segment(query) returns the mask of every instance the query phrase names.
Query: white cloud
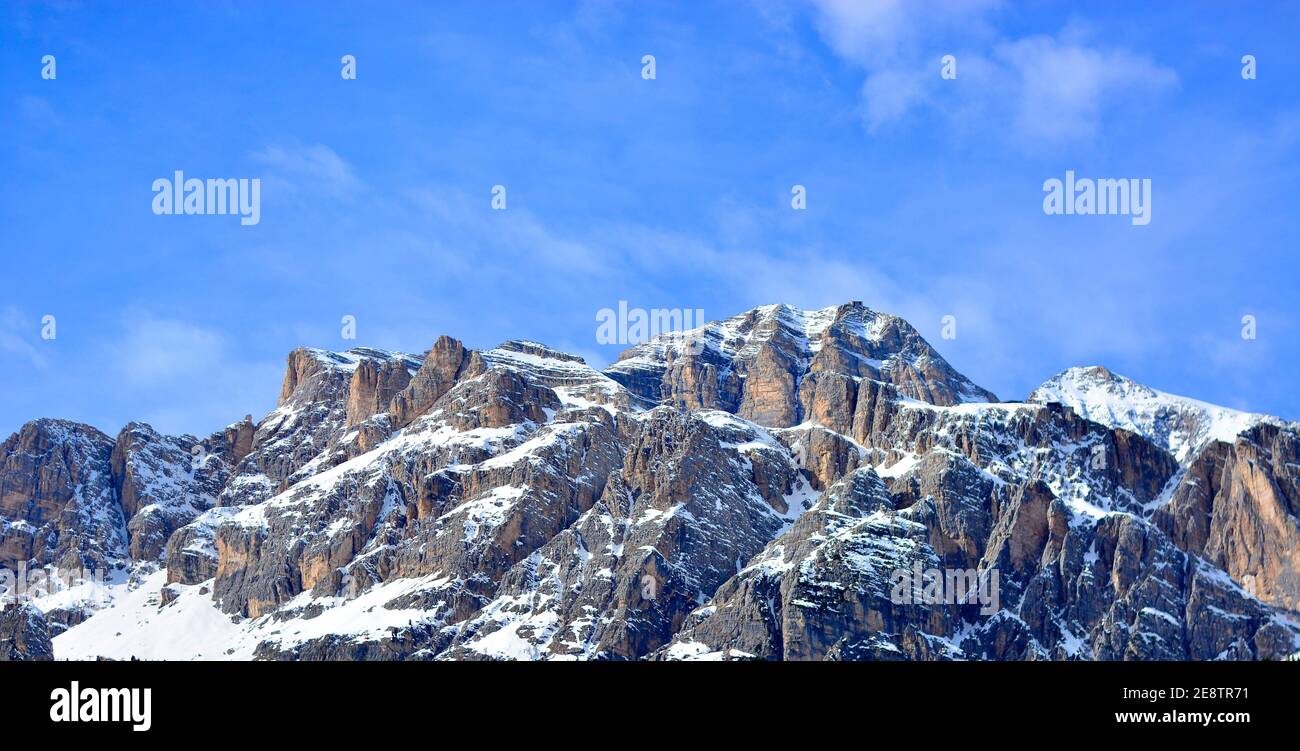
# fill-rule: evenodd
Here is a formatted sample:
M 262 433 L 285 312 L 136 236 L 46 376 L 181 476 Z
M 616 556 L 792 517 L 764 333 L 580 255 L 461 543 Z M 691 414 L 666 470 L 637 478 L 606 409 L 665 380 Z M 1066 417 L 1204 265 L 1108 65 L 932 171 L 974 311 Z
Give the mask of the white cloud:
M 7 306 L 0 310 L 0 351 L 27 361 L 34 367 L 44 370 L 47 366 L 46 359 L 32 343 L 39 330 L 17 308 Z
M 359 188 L 360 183 L 351 164 L 326 145 L 318 144 L 309 146 L 299 145 L 288 146 L 273 144 L 251 155 L 252 160 L 272 170 L 267 179 L 281 181 L 297 188 L 306 188 L 332 195 L 344 195 Z
M 180 377 L 201 373 L 222 362 L 226 354 L 226 342 L 218 332 L 178 320 L 160 318 L 148 313 L 134 311 L 123 317 L 123 336 L 113 347 L 115 366 L 129 382 L 143 385 L 164 382 Z
M 864 123 L 872 133 L 902 122 L 912 112 L 923 109 L 939 112 L 970 127 L 973 117 L 990 129 L 1005 130 L 1005 122 L 1013 123 L 1008 134 L 1024 145 L 1055 144 L 1093 137 L 1101 127 L 1107 108 L 1135 97 L 1160 93 L 1177 86 L 1177 73 L 1136 52 L 1089 45 L 1085 27 L 1073 22 L 1054 35 L 1039 34 L 1010 39 L 998 33 L 992 23 L 1000 3 L 985 0 L 909 2 L 901 1 L 814 0 L 816 25 L 829 49 L 866 73 L 862 90 Z M 942 54 L 957 56 L 957 81 L 944 81 L 939 74 Z
M 813 0 L 819 12 L 816 24 L 819 31 L 828 43 L 840 56 L 864 66 L 878 65 L 895 53 L 898 47 L 911 37 L 916 23 L 909 17 L 909 8 L 919 9 L 920 3 L 913 5 L 897 0 L 882 0 L 878 2 L 862 2 L 855 0 Z
M 885 126 L 902 119 L 907 112 L 928 99 L 926 76 L 920 72 L 900 69 L 886 69 L 868 76 L 862 88 L 865 112 L 864 116 L 870 131 L 874 132 Z
M 250 361 L 239 356 L 239 348 L 225 334 L 205 326 L 136 309 L 123 314 L 122 336 L 106 346 L 111 377 L 124 398 L 137 405 L 133 418 L 143 420 L 168 433 L 188 432 L 201 435 L 224 426 L 251 412 L 255 415 L 268 406 L 283 370 L 279 363 Z
M 1039 141 L 1056 142 L 1092 137 L 1099 127 L 1104 106 L 1131 96 L 1157 93 L 1176 86 L 1178 79 L 1173 70 L 1159 65 L 1148 58 L 1125 50 L 1102 50 L 1063 38 L 1040 35 L 998 45 L 994 56 L 1002 65 L 1002 73 L 1012 73 L 1015 78 L 1015 124 L 1020 135 Z
M 984 16 L 1002 4 L 999 0 L 811 0 L 816 9 L 815 25 L 829 46 L 841 57 L 867 68 L 879 68 L 913 56 L 918 44 L 957 30 L 967 36 L 983 34 L 987 26 Z

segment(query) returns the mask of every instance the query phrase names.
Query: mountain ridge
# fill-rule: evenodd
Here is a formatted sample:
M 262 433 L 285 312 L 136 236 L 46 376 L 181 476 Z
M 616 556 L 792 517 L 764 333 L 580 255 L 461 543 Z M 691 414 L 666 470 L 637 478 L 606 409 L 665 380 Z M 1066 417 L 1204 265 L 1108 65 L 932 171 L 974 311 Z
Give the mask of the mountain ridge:
M 1082 416 L 1115 427 L 1121 427 L 1158 439 L 1181 461 L 1214 440 L 1227 441 L 1259 422 L 1286 423 L 1280 417 L 1245 412 L 1158 390 L 1119 375 L 1102 366 L 1070 367 L 1054 376 L 1032 391 L 1026 401 L 1056 401 L 1072 408 Z
M 637 345 L 604 371 L 538 342 L 514 340 L 476 351 L 445 335 L 421 356 L 358 347 L 339 354 L 307 347 L 290 352 L 278 405 L 256 424 L 249 417 L 205 438 L 163 436 L 144 425 L 130 425 L 115 439 L 71 423 L 35 421 L 5 442 L 0 467 L 0 563 L 112 568 L 109 585 L 39 599 L 57 656 L 283 659 L 1259 659 L 1300 652 L 1300 537 L 1297 427 L 1276 419 L 1248 421 L 1231 437 L 1150 405 L 1194 403 L 1086 369 L 1067 369 L 1021 402 L 1002 403 L 955 370 L 904 320 L 852 303 L 813 311 L 770 305 Z M 1001 572 L 1004 606 L 989 618 L 958 605 L 893 603 L 881 564 Z M 1150 422 L 1094 409 L 1109 383 Z M 216 646 L 197 645 L 185 630 L 209 634 Z

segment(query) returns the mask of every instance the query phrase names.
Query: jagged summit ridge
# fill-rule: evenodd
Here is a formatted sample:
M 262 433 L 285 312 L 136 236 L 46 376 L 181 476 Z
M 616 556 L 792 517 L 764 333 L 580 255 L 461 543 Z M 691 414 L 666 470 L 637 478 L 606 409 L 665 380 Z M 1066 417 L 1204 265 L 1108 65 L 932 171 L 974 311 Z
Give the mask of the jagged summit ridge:
M 515 340 L 477 351 L 446 335 L 420 356 L 366 348 L 291 352 L 278 406 L 260 421 L 239 421 L 205 439 L 165 436 L 137 423 L 114 439 L 77 423 L 34 422 L 6 444 L 0 471 L 0 554 L 40 566 L 65 557 L 116 566 L 105 606 L 75 591 L 37 602 L 39 615 L 21 619 L 25 632 L 48 631 L 57 657 L 300 659 L 1270 659 L 1300 651 L 1300 429 L 1264 419 L 1178 460 L 1164 432 L 1134 430 L 1086 415 L 1062 399 L 1114 387 L 1113 399 L 1161 399 L 1104 371 L 1063 379 L 1025 403 L 1000 403 L 956 372 L 903 320 L 852 303 L 813 312 L 773 305 L 638 345 L 605 372 L 538 342 Z M 1002 596 L 992 615 L 957 606 L 892 601 L 888 570 L 917 565 L 1000 572 Z
M 1180 461 L 1184 461 L 1213 441 L 1232 443 L 1240 433 L 1263 422 L 1281 425 L 1285 423 L 1274 417 L 1235 410 L 1164 392 L 1143 385 L 1100 366 L 1070 368 L 1049 379 L 1030 394 L 1028 401 L 1040 403 L 1059 403 L 1069 407 L 1085 418 L 1112 427 L 1122 428 L 1140 434 L 1167 449 Z
M 902 318 L 874 311 L 857 301 L 810 312 L 786 305 L 768 305 L 688 331 L 663 334 L 627 350 L 605 372 L 645 401 L 687 408 L 719 408 L 767 426 L 786 427 L 803 422 L 808 410 L 799 397 L 800 389 L 830 375 L 888 383 L 910 398 L 938 405 L 998 401 L 995 396 L 956 371 Z

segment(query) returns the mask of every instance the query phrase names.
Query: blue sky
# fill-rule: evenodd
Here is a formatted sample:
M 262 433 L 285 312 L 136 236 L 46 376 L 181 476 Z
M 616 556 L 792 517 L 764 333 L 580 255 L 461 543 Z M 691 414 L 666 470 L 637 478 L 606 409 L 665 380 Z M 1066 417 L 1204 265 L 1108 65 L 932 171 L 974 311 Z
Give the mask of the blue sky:
M 1006 400 L 1018 398 L 1069 365 L 1102 364 L 1154 387 L 1230 406 L 1299 418 L 1300 315 L 1296 299 L 1300 221 L 1300 61 L 1294 53 L 1300 4 L 889 2 L 686 3 L 73 3 L 0 5 L 0 393 L 0 434 L 40 415 L 80 419 L 112 433 L 134 418 L 171 432 L 204 433 L 274 406 L 286 353 L 297 346 L 374 346 L 420 353 L 444 332 L 482 348 L 509 338 L 536 338 L 604 365 L 622 348 L 596 343 L 596 312 L 626 299 L 633 308 L 701 308 L 712 319 L 776 301 L 814 308 L 854 300 L 907 317 L 959 369 Z M 151 183 L 178 170 L 190 176 L 261 178 L 261 223 L 244 228 L 234 216 L 154 216 Z M 1152 223 L 1134 227 L 1126 217 L 1045 216 L 1042 183 L 1069 170 L 1081 176 L 1152 179 Z M 807 186 L 807 210 L 790 209 L 792 185 Z M 1258 80 L 1241 79 L 1242 55 L 1257 56 Z M 490 189 L 507 186 L 508 210 L 492 211 Z M 341 80 L 342 55 L 357 56 L 357 80 Z M 341 339 L 341 316 L 357 316 L 357 340 Z M 942 80 L 939 59 L 956 55 L 958 78 Z M 56 56 L 57 79 L 41 79 L 41 56 Z M 957 317 L 957 339 L 941 340 L 942 316 Z M 56 316 L 57 339 L 40 338 L 42 316 Z M 1257 339 L 1242 339 L 1242 315 L 1257 317 Z M 642 55 L 656 56 L 656 79 L 641 78 Z

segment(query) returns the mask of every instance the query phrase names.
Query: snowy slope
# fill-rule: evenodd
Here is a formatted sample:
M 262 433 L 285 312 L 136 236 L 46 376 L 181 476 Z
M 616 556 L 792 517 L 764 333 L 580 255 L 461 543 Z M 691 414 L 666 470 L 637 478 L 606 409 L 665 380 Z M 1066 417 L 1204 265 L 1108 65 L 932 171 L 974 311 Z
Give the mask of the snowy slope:
M 1027 401 L 1045 403 L 1056 402 L 1069 407 L 1081 416 L 1109 427 L 1120 428 L 1139 434 L 1168 449 L 1180 463 L 1188 460 L 1207 444 L 1216 441 L 1233 442 L 1238 434 L 1262 422 L 1283 425 L 1283 421 L 1270 416 L 1239 411 L 1156 390 L 1114 373 L 1102 366 L 1071 368 L 1053 377 L 1032 392 Z
M 114 585 L 112 604 L 81 624 L 53 638 L 56 659 L 94 659 L 101 656 L 117 659 L 192 660 L 252 660 L 256 647 L 266 640 L 283 646 L 329 635 L 358 639 L 377 638 L 424 616 L 423 611 L 383 607 L 389 602 L 406 593 L 431 585 L 432 577 L 400 579 L 385 583 L 353 599 L 317 597 L 312 604 L 325 610 L 314 618 L 278 620 L 271 616 L 246 620 L 223 613 L 211 598 L 212 581 L 190 586 L 170 584 L 177 597 L 165 605 L 159 593 L 166 584 L 166 571 L 158 571 L 137 586 Z

